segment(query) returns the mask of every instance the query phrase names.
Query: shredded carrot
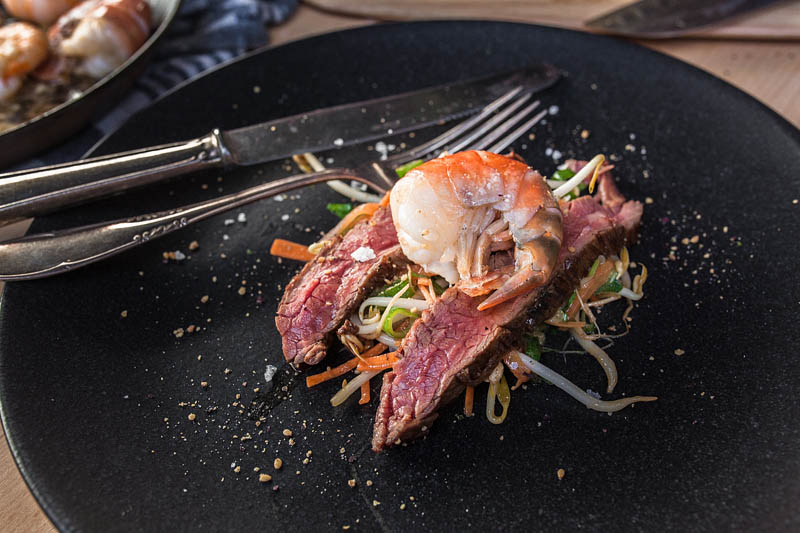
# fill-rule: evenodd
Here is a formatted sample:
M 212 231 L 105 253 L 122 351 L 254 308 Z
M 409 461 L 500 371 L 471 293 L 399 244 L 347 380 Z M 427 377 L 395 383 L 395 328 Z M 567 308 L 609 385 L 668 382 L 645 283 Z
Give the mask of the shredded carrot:
M 511 352 L 504 357 L 504 361 L 506 365 L 515 377 L 516 381 L 515 385 L 510 389 L 515 390 L 530 379 L 525 372 L 525 367 L 521 362 L 518 355 L 514 352 Z
M 366 380 L 361 386 L 361 396 L 359 402 L 360 406 L 366 404 L 370 402 L 370 382 Z
M 419 285 L 418 287 L 420 292 L 423 296 L 426 302 L 430 304 L 431 303 L 433 303 L 433 298 L 432 298 L 429 290 L 423 285 Z
M 358 365 L 359 359 L 357 357 L 347 361 L 343 364 L 306 378 L 307 387 L 313 387 L 323 382 L 340 376 L 354 369 Z
M 595 291 L 608 281 L 609 276 L 614 269 L 614 261 L 607 260 L 598 266 L 593 277 L 582 281 L 578 291 L 580 299 L 576 297 L 565 314 L 571 319 L 575 317 L 582 306 L 580 300 L 587 301 Z
M 473 416 L 474 391 L 474 386 L 466 386 L 465 400 L 464 411 L 465 416 Z
M 390 201 L 390 191 L 384 195 L 384 196 L 379 203 L 380 207 L 385 207 L 389 205 Z
M 283 239 L 275 239 L 272 244 L 270 250 L 270 254 L 274 256 L 295 260 L 307 262 L 314 259 L 315 255 L 308 251 L 308 247 L 304 245 Z
M 362 359 L 356 368 L 360 371 L 369 371 L 384 370 L 390 368 L 396 364 L 399 360 L 397 356 L 397 351 Z
M 369 218 L 379 209 L 379 204 L 375 203 L 365 203 L 354 207 L 347 215 L 346 214 L 334 228 L 332 232 L 340 235 L 344 235 L 348 231 L 355 225 L 357 221 L 363 217 Z
M 376 356 L 380 354 L 387 349 L 387 345 L 380 343 L 376 343 L 376 344 L 361 354 L 357 354 L 357 356 L 360 361 L 359 366 L 367 359 Z

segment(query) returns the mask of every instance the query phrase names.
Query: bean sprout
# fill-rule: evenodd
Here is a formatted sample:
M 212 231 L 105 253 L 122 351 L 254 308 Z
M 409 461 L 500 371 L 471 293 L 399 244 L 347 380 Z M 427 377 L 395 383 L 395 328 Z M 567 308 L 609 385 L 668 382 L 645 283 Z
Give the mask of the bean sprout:
M 532 372 L 543 378 L 564 391 L 590 409 L 603 412 L 616 412 L 636 402 L 647 402 L 657 400 L 657 397 L 642 396 L 638 396 L 611 401 L 606 401 L 598 399 L 592 396 L 578 387 L 570 381 L 541 363 L 525 355 L 520 352 L 516 352 L 521 362 Z

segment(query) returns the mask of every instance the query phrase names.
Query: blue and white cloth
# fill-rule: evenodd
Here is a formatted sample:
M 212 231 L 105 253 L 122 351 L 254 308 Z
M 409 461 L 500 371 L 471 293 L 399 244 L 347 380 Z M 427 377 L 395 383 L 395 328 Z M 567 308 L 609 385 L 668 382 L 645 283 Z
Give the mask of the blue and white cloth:
M 132 115 L 178 84 L 245 52 L 268 44 L 268 26 L 279 24 L 288 19 L 297 8 L 298 0 L 183 0 L 180 11 L 155 51 L 154 60 L 122 101 L 110 111 L 71 140 L 18 165 L 17 168 L 27 168 L 69 161 L 78 159 L 98 141 L 119 127 Z

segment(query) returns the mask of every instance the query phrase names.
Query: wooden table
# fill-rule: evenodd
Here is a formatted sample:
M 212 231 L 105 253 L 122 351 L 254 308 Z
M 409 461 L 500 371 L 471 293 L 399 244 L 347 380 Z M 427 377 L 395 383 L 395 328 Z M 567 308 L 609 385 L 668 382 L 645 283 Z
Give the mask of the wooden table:
M 795 125 L 800 127 L 800 43 L 788 41 L 741 41 L 685 39 L 678 40 L 646 42 L 642 44 L 696 65 L 743 89 L 771 107 Z M 0 432 L 2 439 L 0 446 L 0 521 L 3 531 L 49 532 L 55 530 L 33 498 L 23 481 L 5 444 L 5 436 Z M 294 18 L 286 24 L 272 30 L 272 43 L 278 44 L 329 31 L 371 24 L 374 20 L 336 15 L 302 5 Z M 25 222 L 0 228 L 0 240 L 23 234 L 29 223 Z

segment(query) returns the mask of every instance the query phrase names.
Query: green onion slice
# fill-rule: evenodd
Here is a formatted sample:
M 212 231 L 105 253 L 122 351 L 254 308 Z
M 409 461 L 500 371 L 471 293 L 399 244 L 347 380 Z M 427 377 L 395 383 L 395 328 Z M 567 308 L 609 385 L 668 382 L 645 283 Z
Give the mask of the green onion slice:
M 345 217 L 353 208 L 353 204 L 349 203 L 328 203 L 326 207 L 328 211 L 339 217 L 340 219 Z
M 406 173 L 420 165 L 424 162 L 422 159 L 418 159 L 405 164 L 401 166 L 396 168 L 395 170 L 399 178 L 405 177 Z
M 420 315 L 405 309 L 396 307 L 390 310 L 383 324 L 383 331 L 395 339 L 403 338 L 409 331 L 413 323 Z M 396 331 L 393 326 L 393 318 L 398 315 L 411 319 L 407 327 L 401 330 Z

